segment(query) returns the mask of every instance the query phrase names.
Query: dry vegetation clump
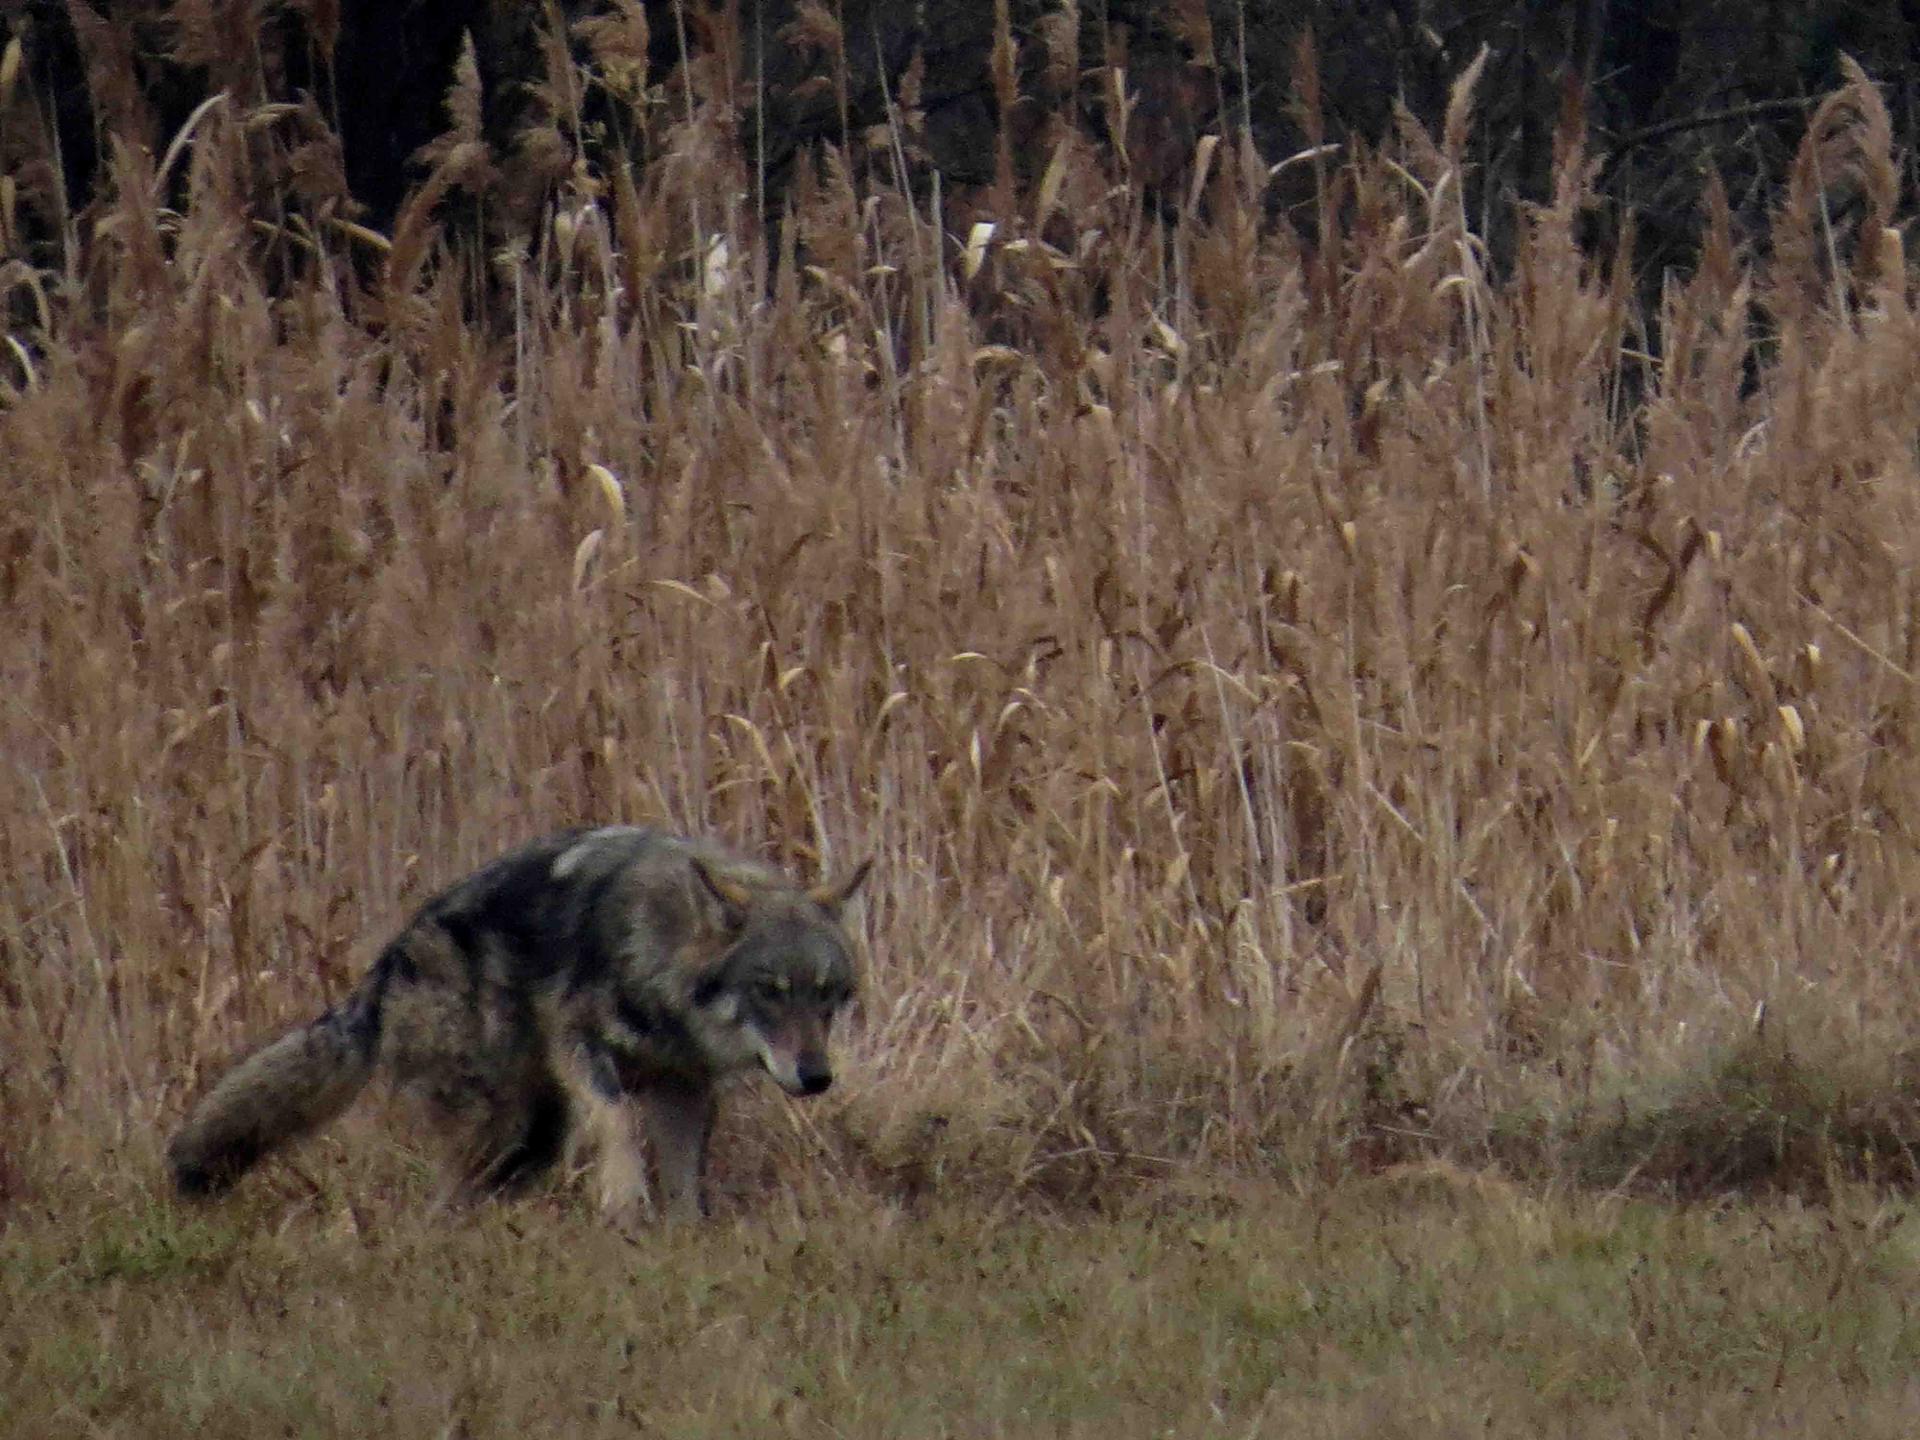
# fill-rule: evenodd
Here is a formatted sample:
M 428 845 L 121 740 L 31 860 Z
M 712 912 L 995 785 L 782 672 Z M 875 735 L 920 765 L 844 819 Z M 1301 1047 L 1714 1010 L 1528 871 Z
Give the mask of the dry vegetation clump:
M 1060 126 L 1039 173 L 967 198 L 986 228 L 944 231 L 912 145 L 914 92 L 867 154 L 820 156 L 776 235 L 758 229 L 725 95 L 693 76 L 644 174 L 566 175 L 534 241 L 478 256 L 438 231 L 432 202 L 477 182 L 472 112 L 458 100 L 427 191 L 385 238 L 250 208 L 260 117 L 217 104 L 167 154 L 185 189 L 167 208 L 153 157 L 120 149 L 113 194 L 55 272 L 0 259 L 37 296 L 0 352 L 0 750 L 0 1122 L 16 1194 L 74 1175 L 156 1174 L 156 1136 L 233 1049 L 339 995 L 412 902 L 518 837 L 558 824 L 623 817 L 717 833 L 803 869 L 878 850 L 864 922 L 874 962 L 844 1089 L 803 1111 L 756 1092 L 724 1153 L 736 1189 L 803 1168 L 896 1194 L 943 1186 L 1073 1199 L 1210 1172 L 1308 1177 L 1426 1156 L 1685 1187 L 1814 1182 L 1835 1165 L 1911 1181 L 1920 795 L 1920 323 L 1891 200 L 1884 109 L 1861 75 L 1816 116 L 1764 269 L 1733 249 L 1722 204 L 1708 209 L 1703 264 L 1643 316 L 1630 299 L 1630 233 L 1597 259 L 1572 238 L 1588 196 L 1577 124 L 1563 134 L 1554 203 L 1528 214 L 1516 269 L 1494 277 L 1461 202 L 1473 76 L 1434 134 L 1408 116 L 1385 153 L 1263 158 L 1236 137 L 1201 141 L 1178 212 L 1148 211 L 1128 177 L 1124 85 L 1100 81 L 1120 149 L 1102 160 Z M 1317 167 L 1317 214 L 1268 214 L 1274 163 Z

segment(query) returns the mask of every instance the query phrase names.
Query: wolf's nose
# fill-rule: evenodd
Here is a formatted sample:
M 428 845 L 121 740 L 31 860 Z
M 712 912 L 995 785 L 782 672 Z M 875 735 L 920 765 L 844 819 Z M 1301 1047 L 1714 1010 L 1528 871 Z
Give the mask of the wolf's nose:
M 803 1069 L 798 1077 L 802 1093 L 809 1096 L 819 1094 L 827 1090 L 832 1085 L 833 1077 L 831 1070 L 823 1068 L 817 1069 Z

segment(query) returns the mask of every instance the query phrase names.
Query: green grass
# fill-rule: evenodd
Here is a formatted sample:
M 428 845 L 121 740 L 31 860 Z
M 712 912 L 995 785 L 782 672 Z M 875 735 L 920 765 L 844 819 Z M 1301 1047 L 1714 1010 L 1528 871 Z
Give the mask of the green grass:
M 801 1219 L 780 1210 L 688 1230 L 610 1231 L 568 1195 L 439 1218 L 406 1201 L 278 1196 L 270 1184 L 209 1210 L 98 1195 L 57 1215 L 22 1206 L 5 1238 L 0 1429 L 9 1435 L 617 1435 L 1399 1435 L 1911 1434 L 1920 1414 L 1920 1324 L 1912 1310 L 1920 1241 L 1907 1209 L 1851 1192 L 1833 1207 L 1688 1207 L 1529 1192 L 1500 1181 L 1440 1169 L 1335 1186 L 1308 1200 L 1271 1190 L 1112 1215 L 1018 1215 L 995 1220 L 954 1202 L 910 1214 L 864 1201 Z

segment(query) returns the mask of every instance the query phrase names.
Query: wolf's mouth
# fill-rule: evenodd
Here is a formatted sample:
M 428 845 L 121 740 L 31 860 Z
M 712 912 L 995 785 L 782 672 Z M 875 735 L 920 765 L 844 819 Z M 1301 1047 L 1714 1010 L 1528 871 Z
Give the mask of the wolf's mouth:
M 831 1087 L 834 1076 L 824 1057 L 792 1056 L 783 1055 L 761 1039 L 759 1043 L 760 1059 L 763 1067 L 784 1090 L 797 1096 L 815 1096 Z

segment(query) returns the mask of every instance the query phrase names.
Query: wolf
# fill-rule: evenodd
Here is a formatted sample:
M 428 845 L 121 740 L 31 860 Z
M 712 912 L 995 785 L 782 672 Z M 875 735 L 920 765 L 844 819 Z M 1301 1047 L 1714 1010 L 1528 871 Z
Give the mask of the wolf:
M 335 1119 L 381 1073 L 445 1136 L 453 1197 L 478 1198 L 520 1192 L 583 1139 L 597 1147 L 599 1203 L 613 1217 L 644 1203 L 646 1180 L 633 1124 L 635 1108 L 646 1116 L 660 1211 L 676 1221 L 706 1214 L 705 1162 L 722 1081 L 762 1069 L 791 1095 L 816 1096 L 833 1083 L 829 1030 L 857 992 L 857 961 L 841 911 L 871 871 L 871 857 L 839 879 L 810 888 L 713 844 L 644 826 L 564 829 L 502 856 L 424 903 L 341 1003 L 244 1057 L 199 1100 L 167 1147 L 172 1180 L 184 1195 L 221 1193 L 265 1155 Z

